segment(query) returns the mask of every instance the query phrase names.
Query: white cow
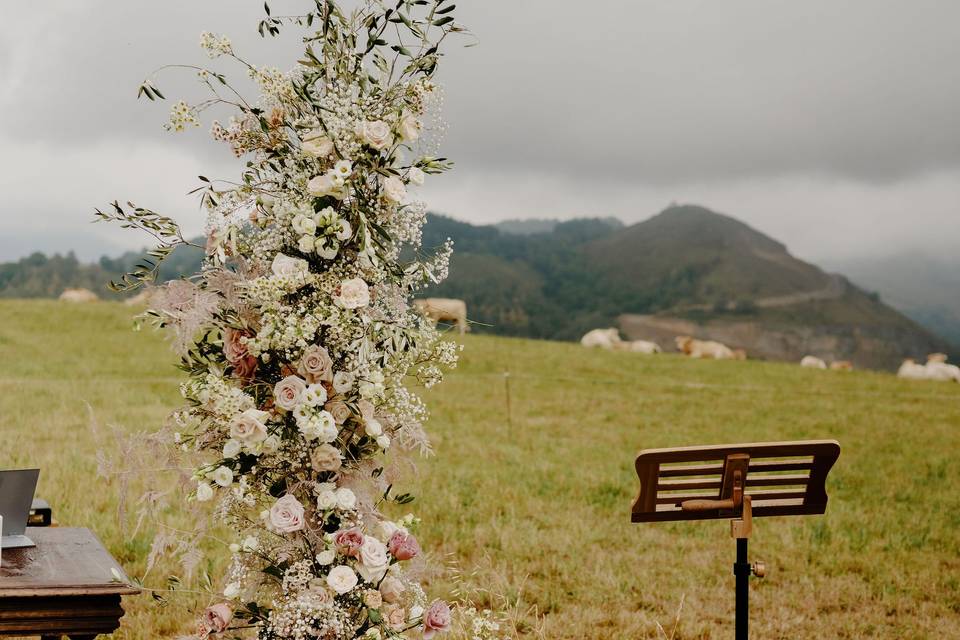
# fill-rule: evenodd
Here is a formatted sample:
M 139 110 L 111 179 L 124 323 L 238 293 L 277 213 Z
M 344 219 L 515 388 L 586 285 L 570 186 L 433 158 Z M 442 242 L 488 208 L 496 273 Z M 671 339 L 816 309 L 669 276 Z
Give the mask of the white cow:
M 610 350 L 621 347 L 623 343 L 616 328 L 607 328 L 605 329 L 594 329 L 585 334 L 581 339 L 581 345 L 590 348 L 598 347 Z
M 803 367 L 819 369 L 827 369 L 827 365 L 824 360 L 815 356 L 807 355 L 802 358 L 800 362 L 800 366 Z
M 465 301 L 458 299 L 438 298 L 414 299 L 414 307 L 425 317 L 435 322 L 448 321 L 456 324 L 461 335 L 470 330 L 467 323 L 467 311 Z
M 928 360 L 924 368 L 929 379 L 941 381 L 955 381 L 960 382 L 960 367 L 946 363 L 946 355 L 937 353 L 928 356 Z
M 901 365 L 897 373 L 897 376 L 903 378 L 920 380 L 929 378 L 927 370 L 925 366 L 917 363 L 912 359 L 905 359 Z
M 86 303 L 98 301 L 99 297 L 93 292 L 88 289 L 82 288 L 68 288 L 63 291 L 59 298 L 62 301 L 74 303 Z
M 623 343 L 621 348 L 628 351 L 650 355 L 660 353 L 663 351 L 658 344 L 654 342 L 642 340 L 634 340 L 632 341 Z
M 719 359 L 735 359 L 735 354 L 730 348 L 720 342 L 712 341 L 703 341 L 695 339 L 689 336 L 676 336 L 675 341 L 678 349 L 692 358 Z

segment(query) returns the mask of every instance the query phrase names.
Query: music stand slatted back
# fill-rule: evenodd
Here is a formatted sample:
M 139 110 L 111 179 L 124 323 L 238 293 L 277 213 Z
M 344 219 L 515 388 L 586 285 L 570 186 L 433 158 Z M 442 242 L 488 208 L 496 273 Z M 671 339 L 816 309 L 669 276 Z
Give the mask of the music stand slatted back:
M 741 461 L 743 456 L 749 456 L 745 481 L 745 493 L 751 497 L 753 517 L 789 515 L 823 514 L 828 500 L 824 480 L 840 454 L 840 444 L 833 440 L 758 443 L 643 450 L 636 458 L 636 468 L 642 487 L 632 509 L 632 522 L 647 522 L 730 518 L 734 512 L 724 509 L 684 510 L 679 505 L 686 500 L 714 500 L 725 498 L 724 471 L 726 464 Z

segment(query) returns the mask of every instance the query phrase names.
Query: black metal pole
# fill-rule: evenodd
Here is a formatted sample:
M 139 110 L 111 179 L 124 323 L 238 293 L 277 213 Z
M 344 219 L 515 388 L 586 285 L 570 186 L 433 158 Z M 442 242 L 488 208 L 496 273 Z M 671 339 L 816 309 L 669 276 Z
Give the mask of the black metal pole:
M 736 640 L 748 640 L 749 580 L 751 568 L 747 558 L 748 552 L 748 538 L 737 538 L 737 554 L 734 566 L 734 572 L 736 584 L 736 601 L 735 634 Z

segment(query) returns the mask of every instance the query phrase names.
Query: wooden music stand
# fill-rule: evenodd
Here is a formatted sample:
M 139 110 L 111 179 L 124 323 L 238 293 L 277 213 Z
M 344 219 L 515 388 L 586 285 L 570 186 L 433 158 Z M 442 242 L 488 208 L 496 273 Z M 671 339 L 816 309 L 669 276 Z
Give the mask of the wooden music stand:
M 749 563 L 747 559 L 747 544 L 752 528 L 752 517 L 821 514 L 825 512 L 828 498 L 825 485 L 827 475 L 839 456 L 840 444 L 833 440 L 757 443 L 643 450 L 636 458 L 636 469 L 642 486 L 632 509 L 632 522 L 654 522 L 731 518 L 731 536 L 737 540 L 737 558 L 733 568 L 736 579 L 736 640 L 746 640 L 748 636 L 748 580 L 751 574 L 762 578 L 766 570 L 763 562 Z

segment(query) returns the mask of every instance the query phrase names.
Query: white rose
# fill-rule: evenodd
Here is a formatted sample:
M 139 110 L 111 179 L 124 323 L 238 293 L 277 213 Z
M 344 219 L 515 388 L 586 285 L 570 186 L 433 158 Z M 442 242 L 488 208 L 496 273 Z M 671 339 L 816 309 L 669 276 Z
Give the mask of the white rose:
M 352 389 L 355 379 L 354 375 L 348 372 L 336 372 L 332 382 L 334 390 L 338 393 L 345 393 Z
M 336 296 L 335 301 L 338 305 L 346 309 L 354 309 L 367 306 L 370 300 L 368 284 L 360 278 L 354 278 L 341 282 L 340 287 L 339 295 Z
M 308 254 L 314 251 L 316 243 L 316 239 L 314 236 L 310 236 L 304 235 L 298 241 L 298 249 L 303 253 Z
M 201 482 L 197 484 L 196 495 L 196 500 L 199 502 L 203 502 L 208 501 L 213 498 L 214 492 L 211 486 L 205 482 Z
M 355 573 L 350 567 L 344 565 L 340 565 L 332 569 L 327 577 L 327 582 L 328 586 L 340 595 L 346 594 L 357 585 L 358 579 Z
M 385 122 L 378 120 L 376 121 L 370 121 L 358 124 L 357 128 L 357 132 L 361 139 L 370 146 L 378 150 L 386 148 L 392 141 L 392 134 L 389 125 Z
M 254 551 L 259 548 L 259 543 L 258 539 L 254 536 L 249 536 L 243 541 L 242 548 L 247 551 Z
M 248 409 L 233 419 L 230 424 L 230 436 L 235 439 L 249 445 L 261 442 L 267 438 L 267 430 L 264 423 L 269 416 L 267 412 L 254 409 Z
M 309 266 L 306 260 L 291 257 L 281 253 L 278 253 L 272 262 L 271 267 L 272 272 L 275 276 L 282 277 L 286 276 L 293 277 L 299 277 L 306 276 L 309 272 Z
M 226 441 L 223 447 L 222 455 L 226 459 L 234 458 L 241 452 L 241 442 L 231 438 Z
M 233 472 L 229 467 L 221 466 L 208 475 L 217 484 L 222 487 L 227 487 L 231 485 L 233 481 Z
M 241 592 L 241 587 L 239 582 L 232 582 L 227 584 L 223 592 L 224 597 L 228 599 L 234 599 L 238 598 Z
M 386 546 L 378 539 L 369 535 L 364 537 L 364 541 L 360 549 L 359 559 L 361 564 L 356 569 L 367 582 L 375 583 L 382 579 L 385 574 L 390 562 Z
M 414 620 L 419 618 L 423 615 L 424 611 L 423 607 L 419 605 L 414 605 L 409 611 L 409 620 Z
M 311 179 L 307 185 L 307 189 L 310 194 L 317 197 L 332 196 L 340 200 L 343 194 L 337 187 L 332 179 L 329 175 L 320 175 Z
M 333 549 L 329 549 L 320 552 L 316 556 L 316 560 L 319 565 L 326 566 L 332 564 L 336 557 L 336 553 Z
M 397 127 L 397 131 L 403 141 L 408 142 L 415 142 L 420 136 L 422 127 L 422 123 L 415 117 L 411 114 L 405 114 L 400 120 Z
M 352 234 L 352 227 L 347 220 L 340 220 L 338 229 L 335 235 L 336 238 L 341 241 L 345 241 L 349 239 Z
M 408 172 L 408 181 L 412 184 L 418 186 L 422 186 L 425 181 L 425 173 L 418 167 L 411 167 Z
M 292 411 L 304 402 L 304 398 L 307 388 L 306 382 L 298 376 L 290 375 L 277 382 L 274 388 L 274 397 L 276 406 L 287 411 Z
M 293 218 L 292 225 L 293 231 L 299 235 L 311 235 L 315 233 L 316 229 L 316 223 L 312 218 L 302 214 L 298 214 Z
M 395 176 L 386 177 L 382 182 L 382 189 L 383 197 L 387 200 L 394 203 L 401 203 L 406 197 L 407 193 L 406 188 L 402 180 Z
M 389 448 L 391 443 L 389 436 L 385 435 L 378 436 L 376 440 L 378 446 L 385 450 Z
M 318 495 L 317 502 L 318 509 L 325 511 L 333 509 L 338 505 L 337 496 L 335 492 L 331 490 L 320 491 Z
M 268 436 L 262 443 L 261 446 L 261 450 L 265 453 L 272 454 L 279 450 L 281 442 L 279 437 L 276 434 Z
M 375 438 L 383 434 L 382 426 L 380 422 L 374 419 L 366 421 L 365 429 L 365 433 L 369 436 Z
M 304 508 L 294 496 L 289 493 L 278 499 L 271 508 L 269 514 L 270 523 L 275 530 L 282 533 L 290 533 L 304 529 Z
M 340 488 L 335 491 L 338 507 L 343 510 L 353 510 L 356 506 L 356 497 L 353 491 L 347 488 Z
M 315 158 L 320 158 L 329 156 L 334 151 L 334 143 L 320 130 L 315 130 L 304 135 L 301 147 L 304 153 Z

